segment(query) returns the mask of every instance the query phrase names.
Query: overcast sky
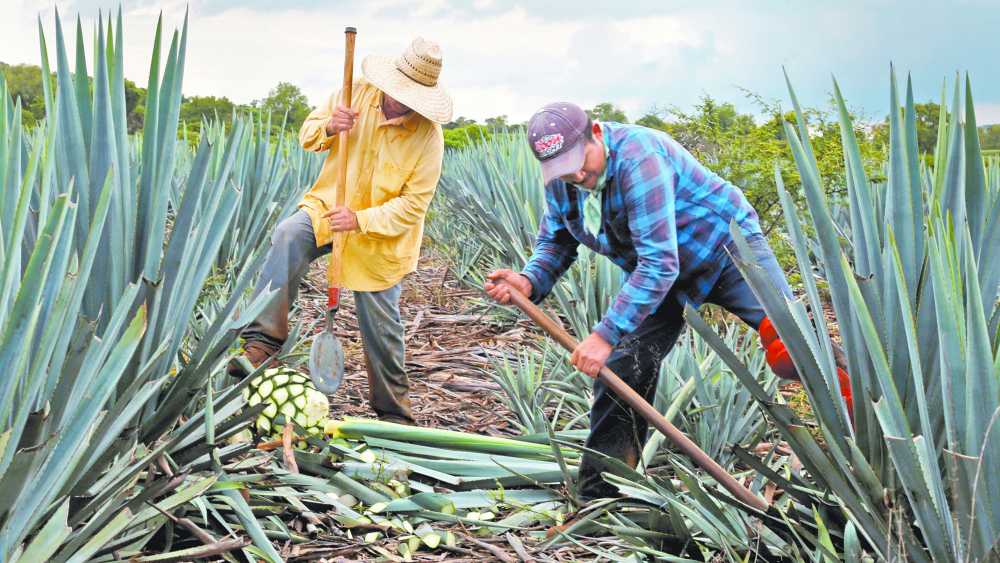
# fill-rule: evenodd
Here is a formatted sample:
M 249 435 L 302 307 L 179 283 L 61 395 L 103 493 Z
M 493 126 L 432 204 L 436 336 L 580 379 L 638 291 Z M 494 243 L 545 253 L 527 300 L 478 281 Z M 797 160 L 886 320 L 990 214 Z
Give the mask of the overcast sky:
M 297 84 L 316 106 L 342 83 L 345 26 L 358 28 L 356 74 L 365 53 L 400 52 L 417 35 L 439 42 L 445 55 L 441 81 L 452 91 L 456 114 L 480 120 L 506 113 L 512 122 L 526 121 L 539 106 L 552 101 L 572 101 L 586 108 L 608 101 L 621 106 L 633 122 L 655 105 L 689 109 L 703 92 L 752 113 L 756 108 L 737 87 L 754 91 L 768 99 L 789 100 L 782 70 L 786 68 L 802 104 L 824 107 L 835 76 L 849 104 L 881 119 L 888 110 L 889 63 L 895 64 L 903 89 L 907 72 L 912 73 L 917 101 L 939 100 L 944 80 L 951 89 L 957 72 L 971 74 L 979 124 L 1000 123 L 999 0 L 975 0 L 944 2 L 902 1 L 837 2 L 708 0 L 704 2 L 575 0 L 512 2 L 497 0 L 136 0 L 122 2 L 126 41 L 126 76 L 142 87 L 146 84 L 156 20 L 162 10 L 166 32 L 182 26 L 186 8 L 190 13 L 184 95 L 216 95 L 242 104 L 265 96 L 280 80 Z M 88 46 L 99 10 L 117 10 L 119 4 L 90 0 L 0 0 L 0 62 L 39 64 L 37 21 L 40 17 L 52 50 L 56 6 L 67 30 L 75 30 L 75 17 L 81 16 Z

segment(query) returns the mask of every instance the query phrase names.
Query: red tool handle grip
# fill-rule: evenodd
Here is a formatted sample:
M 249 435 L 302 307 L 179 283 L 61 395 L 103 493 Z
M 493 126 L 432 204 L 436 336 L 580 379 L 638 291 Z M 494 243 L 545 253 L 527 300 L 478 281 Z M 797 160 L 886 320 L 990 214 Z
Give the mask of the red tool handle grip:
M 330 312 L 334 312 L 338 310 L 340 305 L 341 287 L 329 287 L 329 294 L 328 309 Z

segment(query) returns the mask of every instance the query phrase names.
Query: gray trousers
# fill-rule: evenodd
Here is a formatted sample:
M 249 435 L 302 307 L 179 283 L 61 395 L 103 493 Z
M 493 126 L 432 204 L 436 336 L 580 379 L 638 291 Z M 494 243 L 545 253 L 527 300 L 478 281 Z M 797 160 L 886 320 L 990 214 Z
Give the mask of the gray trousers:
M 411 404 L 408 394 L 409 384 L 404 367 L 405 350 L 404 339 L 404 328 L 401 322 L 398 303 L 402 288 L 401 282 L 385 290 L 376 292 L 353 291 L 353 295 L 369 381 L 369 399 L 373 409 L 380 419 L 406 423 L 413 423 Z M 306 212 L 299 210 L 290 217 L 279 224 L 274 233 L 272 245 L 253 293 L 255 297 L 269 285 L 278 293 L 267 307 L 244 331 L 246 341 L 257 341 L 273 346 L 282 346 L 289 336 L 288 317 L 290 307 L 297 297 L 299 283 L 313 261 L 331 252 L 333 245 L 317 246 L 311 220 Z

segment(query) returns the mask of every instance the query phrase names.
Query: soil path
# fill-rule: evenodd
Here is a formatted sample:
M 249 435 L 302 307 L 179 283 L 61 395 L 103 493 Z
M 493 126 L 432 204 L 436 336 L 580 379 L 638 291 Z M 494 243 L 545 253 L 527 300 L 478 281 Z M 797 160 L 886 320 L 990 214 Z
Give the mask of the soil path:
M 514 415 L 498 397 L 501 390 L 483 371 L 490 371 L 490 356 L 501 361 L 503 356 L 514 352 L 516 343 L 522 342 L 526 333 L 520 328 L 504 331 L 475 298 L 478 292 L 461 288 L 442 262 L 429 252 L 423 252 L 417 271 L 404 279 L 400 303 L 401 319 L 406 329 L 406 368 L 410 381 L 414 417 L 419 425 L 504 437 L 519 434 L 509 421 Z M 340 419 L 345 416 L 375 418 L 368 401 L 368 382 L 351 291 L 347 292 L 334 323 L 334 332 L 343 345 L 345 354 L 345 380 L 338 393 L 331 397 L 331 418 Z M 323 330 L 327 259 L 315 261 L 300 288 L 299 308 L 305 334 L 317 334 Z

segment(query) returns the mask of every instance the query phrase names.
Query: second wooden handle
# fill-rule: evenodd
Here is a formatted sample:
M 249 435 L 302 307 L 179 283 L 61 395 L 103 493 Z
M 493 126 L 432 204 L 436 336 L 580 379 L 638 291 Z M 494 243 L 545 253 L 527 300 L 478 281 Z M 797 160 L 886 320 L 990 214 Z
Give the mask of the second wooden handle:
M 608 368 L 602 365 L 599 375 L 600 379 L 628 404 L 637 411 L 652 425 L 734 496 L 745 504 L 763 512 L 767 511 L 768 505 L 739 483 L 718 464 L 657 411 L 642 397 Z M 506 286 L 510 293 L 510 300 L 568 351 L 573 352 L 579 344 L 560 324 L 547 315 L 506 280 L 501 278 L 494 283 Z

